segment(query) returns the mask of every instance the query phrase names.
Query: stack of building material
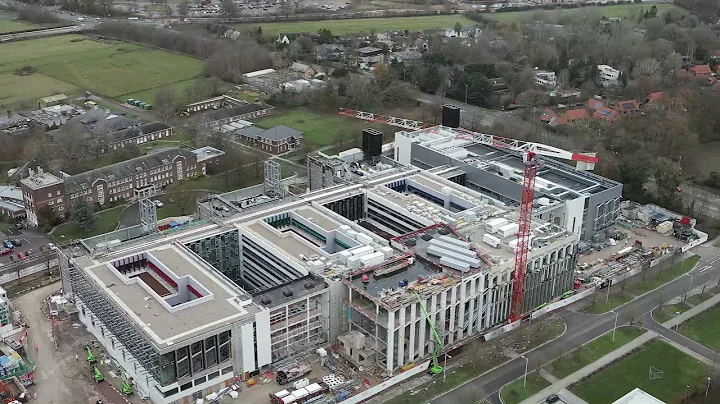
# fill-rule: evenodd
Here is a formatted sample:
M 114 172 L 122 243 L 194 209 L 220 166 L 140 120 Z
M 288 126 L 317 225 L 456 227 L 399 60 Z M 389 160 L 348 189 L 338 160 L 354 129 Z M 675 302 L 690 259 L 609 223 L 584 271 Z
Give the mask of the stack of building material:
M 430 255 L 440 257 L 440 264 L 466 273 L 471 268 L 477 268 L 481 266 L 481 262 L 478 258 L 476 252 L 470 249 L 470 244 L 466 242 L 444 235 L 428 241 L 427 253 Z

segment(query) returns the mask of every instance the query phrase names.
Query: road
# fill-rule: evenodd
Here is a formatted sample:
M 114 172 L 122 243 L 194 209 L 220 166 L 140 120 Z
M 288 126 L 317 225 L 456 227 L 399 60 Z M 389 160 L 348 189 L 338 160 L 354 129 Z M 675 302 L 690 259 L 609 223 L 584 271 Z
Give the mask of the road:
M 441 105 L 445 103 L 450 103 L 461 108 L 461 125 L 465 127 L 472 127 L 474 123 L 476 125 L 491 126 L 494 122 L 503 120 L 513 114 L 511 112 L 490 110 L 443 97 L 442 95 L 435 95 L 420 92 L 416 100 L 426 104 L 437 104 Z
M 688 205 L 694 202 L 694 207 L 696 212 L 702 212 L 704 215 L 712 217 L 716 219 L 720 219 L 720 196 L 713 193 L 688 184 L 682 184 L 681 187 L 680 197 L 686 205 Z
M 529 360 L 528 370 L 533 370 L 544 365 L 557 357 L 559 353 L 565 353 L 611 330 L 615 321 L 615 315 L 611 313 L 595 315 L 582 314 L 565 309 L 560 309 L 556 313 L 564 318 L 567 324 L 566 334 L 539 348 L 525 355 Z M 460 403 L 474 403 L 484 399 L 494 404 L 500 404 L 498 392 L 502 386 L 522 376 L 525 368 L 525 359 L 518 358 L 472 381 L 433 400 L 433 404 Z M 647 314 L 659 303 L 661 296 L 666 301 L 687 291 L 690 284 L 690 276 L 681 276 L 673 281 L 618 308 L 618 325 L 625 324 L 632 319 L 643 319 L 646 327 L 664 335 L 671 335 L 666 329 L 664 334 L 660 330 L 661 326 L 648 318 Z M 697 252 L 703 257 L 696 267 L 687 274 L 692 275 L 692 285 L 698 285 L 720 277 L 720 257 L 715 248 L 701 247 Z M 713 352 L 677 334 L 673 340 L 701 355 L 712 358 Z

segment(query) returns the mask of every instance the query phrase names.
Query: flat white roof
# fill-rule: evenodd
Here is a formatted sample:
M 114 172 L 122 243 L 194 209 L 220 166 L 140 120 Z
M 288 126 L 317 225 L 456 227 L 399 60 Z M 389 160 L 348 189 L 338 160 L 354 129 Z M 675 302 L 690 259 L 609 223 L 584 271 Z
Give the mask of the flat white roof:
M 611 404 L 667 404 L 644 391 L 636 387 L 635 389 L 626 394 L 626 395 L 615 401 Z

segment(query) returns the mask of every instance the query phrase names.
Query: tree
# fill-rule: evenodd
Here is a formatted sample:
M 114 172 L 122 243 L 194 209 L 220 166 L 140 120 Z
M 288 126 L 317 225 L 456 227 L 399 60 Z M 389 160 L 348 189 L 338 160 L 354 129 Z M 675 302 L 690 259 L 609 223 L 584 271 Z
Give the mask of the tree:
M 646 58 L 636 62 L 632 70 L 633 78 L 639 78 L 643 76 L 654 76 L 660 73 L 661 69 L 661 65 L 658 61 L 653 58 Z
M 487 100 L 493 92 L 492 86 L 485 75 L 480 72 L 473 72 L 468 74 L 462 74 L 459 84 L 458 92 L 462 94 L 462 98 L 467 92 L 467 103 L 475 105 L 487 105 Z M 456 94 L 456 98 L 460 98 L 460 94 Z
M 457 35 L 457 36 L 461 36 L 460 35 L 462 29 L 462 25 L 458 22 L 456 22 L 453 28 Z
M 154 108 L 162 118 L 165 123 L 168 123 L 170 119 L 173 115 L 175 111 L 176 94 L 174 88 L 165 88 L 167 89 L 162 89 L 156 93 L 154 101 L 155 101 Z
M 172 184 L 167 188 L 167 196 L 172 199 L 174 204 L 179 208 L 181 214 L 184 215 L 188 212 L 188 210 L 194 207 L 196 200 L 196 193 L 189 188 L 188 184 L 184 181 L 179 181 Z
M 227 145 L 228 141 L 224 133 L 219 130 L 213 130 L 210 135 L 208 141 L 209 141 L 209 145 L 217 149 L 225 151 L 227 149 Z
M 628 286 L 628 278 L 625 278 L 621 280 L 618 285 L 621 291 L 620 296 L 623 296 L 624 292 Z
M 188 140 L 193 147 L 197 147 L 198 133 L 199 133 L 197 125 L 193 122 L 192 122 L 187 126 L 186 133 L 188 137 Z
M 96 219 L 94 215 L 92 207 L 86 199 L 82 198 L 78 198 L 74 204 L 71 216 L 71 221 L 80 229 L 84 231 L 89 232 L 93 229 Z
M 52 207 L 46 205 L 38 208 L 38 226 L 43 232 L 47 232 L 54 226 L 55 226 L 61 222 L 55 213 Z
M 222 4 L 227 14 L 231 17 L 236 17 L 238 14 L 238 9 L 233 0 L 222 0 Z
M 661 205 L 670 207 L 677 206 L 678 198 L 678 188 L 681 183 L 681 169 L 678 163 L 664 157 L 658 157 L 656 161 L 655 172 L 655 179 L 658 199 Z
M 179 3 L 178 8 L 178 13 L 181 17 L 181 20 L 183 20 L 188 16 L 189 12 L 189 5 L 188 0 L 183 0 Z
M 43 261 L 44 261 L 46 268 L 47 274 L 49 277 L 52 273 L 51 268 L 51 261 L 56 258 L 57 258 L 57 253 L 54 251 L 48 248 L 44 248 L 42 252 Z
M 318 31 L 318 33 L 324 42 L 324 43 L 329 44 L 333 43 L 335 39 L 334 36 L 331 31 L 325 28 L 323 28 Z

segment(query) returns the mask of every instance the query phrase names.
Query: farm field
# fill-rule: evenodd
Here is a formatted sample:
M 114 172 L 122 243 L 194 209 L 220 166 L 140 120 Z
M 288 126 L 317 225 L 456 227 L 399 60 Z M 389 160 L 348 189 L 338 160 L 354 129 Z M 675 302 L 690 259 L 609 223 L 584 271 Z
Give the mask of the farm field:
M 0 45 L 0 52 L 3 56 L 0 66 L 0 73 L 12 74 L 17 69 L 24 66 L 31 66 L 44 76 L 35 74 L 27 77 L 49 77 L 68 86 L 61 91 L 70 91 L 74 89 L 89 90 L 99 95 L 112 98 L 153 88 L 191 80 L 199 74 L 203 65 L 203 61 L 169 52 L 148 48 L 140 45 L 119 43 L 100 43 L 78 35 L 69 35 L 10 43 Z M 35 94 L 26 92 L 25 99 L 37 98 Z M 15 102 L 20 101 L 16 95 Z
M 377 18 L 334 20 L 289 22 L 267 23 L 260 24 L 244 23 L 234 25 L 238 30 L 245 31 L 255 30 L 259 25 L 266 36 L 276 36 L 281 33 L 296 32 L 310 32 L 314 33 L 323 28 L 329 29 L 335 35 L 341 35 L 349 33 L 368 32 L 373 29 L 378 33 L 390 30 L 402 30 L 419 31 L 434 28 L 450 28 L 459 22 L 462 26 L 475 25 L 475 22 L 461 15 L 439 15 L 435 16 L 402 17 L 388 18 Z
M 31 101 L 36 106 L 37 99 L 48 96 L 54 93 L 72 93 L 78 90 L 78 87 L 70 83 L 64 82 L 42 74 L 38 73 L 23 76 L 19 76 L 11 73 L 0 73 L 0 104 L 7 105 L 14 105 L 23 101 Z
M 690 385 L 690 390 L 698 389 L 704 389 L 710 367 L 685 354 L 667 343 L 657 340 L 645 345 L 642 349 L 631 354 L 620 361 L 584 380 L 570 390 L 590 404 L 607 404 L 621 397 L 637 387 L 665 402 L 680 402 L 686 387 Z M 650 365 L 664 372 L 662 378 L 653 380 L 649 379 Z
M 529 22 L 533 20 L 539 13 L 543 13 L 553 24 L 563 18 L 588 11 L 592 9 L 598 9 L 601 15 L 607 18 L 637 18 L 641 9 L 648 10 L 654 5 L 657 7 L 659 16 L 668 11 L 675 11 L 679 13 L 687 13 L 683 9 L 673 4 L 661 3 L 653 3 L 651 4 L 630 4 L 616 5 L 597 7 L 584 7 L 573 9 L 547 10 L 531 10 L 511 12 L 499 12 L 483 14 L 489 19 L 505 23 L 514 23 Z

